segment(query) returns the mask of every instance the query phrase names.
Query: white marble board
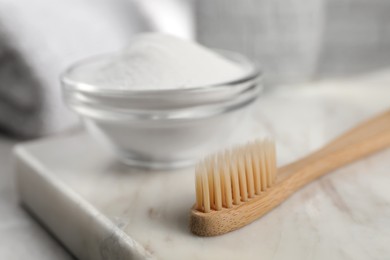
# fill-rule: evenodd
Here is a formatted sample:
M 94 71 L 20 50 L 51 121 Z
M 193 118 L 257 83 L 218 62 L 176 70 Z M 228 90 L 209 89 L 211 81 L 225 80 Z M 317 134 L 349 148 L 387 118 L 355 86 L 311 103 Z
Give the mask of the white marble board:
M 21 201 L 56 237 L 80 259 L 285 259 L 390 259 L 390 150 L 386 150 L 328 175 L 303 188 L 284 203 L 257 221 L 242 229 L 219 237 L 203 238 L 192 235 L 188 229 L 188 213 L 194 201 L 193 168 L 167 172 L 155 172 L 132 169 L 117 162 L 110 153 L 104 150 L 83 131 L 79 131 L 18 146 L 15 150 L 17 181 Z M 279 89 L 262 97 L 254 107 L 250 122 L 235 137 L 234 141 L 242 141 L 257 136 L 273 135 L 277 143 L 279 165 L 285 164 L 312 151 L 362 120 L 390 107 L 390 73 L 384 72 L 373 75 L 345 81 L 331 81 L 305 86 L 290 86 Z

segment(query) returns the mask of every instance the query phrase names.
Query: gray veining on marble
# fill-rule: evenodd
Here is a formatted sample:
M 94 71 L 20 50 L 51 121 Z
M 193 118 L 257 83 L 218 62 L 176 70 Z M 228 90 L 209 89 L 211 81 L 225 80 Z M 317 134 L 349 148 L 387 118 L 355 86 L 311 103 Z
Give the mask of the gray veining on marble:
M 336 171 L 305 187 L 283 204 L 252 224 L 234 232 L 219 237 L 203 238 L 193 236 L 188 229 L 188 212 L 194 201 L 193 170 L 189 168 L 170 172 L 156 172 L 133 169 L 118 163 L 108 151 L 103 150 L 85 132 L 53 138 L 21 146 L 17 151 L 19 158 L 18 181 L 23 199 L 74 252 L 82 259 L 96 259 L 113 258 L 118 253 L 129 249 L 133 257 L 166 259 L 390 259 L 390 194 L 389 185 L 390 149 Z M 248 134 L 236 136 L 233 142 L 243 141 L 256 136 L 273 135 L 277 142 L 279 165 L 292 161 L 314 150 L 355 124 L 387 108 L 390 103 L 390 73 L 384 73 L 348 81 L 331 81 L 310 86 L 295 86 L 278 90 L 261 98 L 254 108 L 252 119 L 246 127 Z M 51 217 L 60 211 L 64 219 Z M 48 207 L 49 202 L 54 201 L 61 202 Z M 79 240 L 84 244 L 80 245 L 74 242 Z M 47 193 L 42 197 L 42 189 Z

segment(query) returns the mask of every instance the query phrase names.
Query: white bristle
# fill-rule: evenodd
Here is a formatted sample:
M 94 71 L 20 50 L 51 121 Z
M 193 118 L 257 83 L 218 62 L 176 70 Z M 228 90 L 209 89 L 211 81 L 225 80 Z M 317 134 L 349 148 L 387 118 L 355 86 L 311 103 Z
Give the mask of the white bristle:
M 238 174 L 236 159 L 234 157 L 230 157 L 230 159 L 231 161 L 227 163 L 230 163 L 230 171 L 231 177 L 232 189 L 233 201 L 234 205 L 239 205 L 241 200 L 240 193 L 239 181 Z
M 202 179 L 202 183 L 201 181 L 202 186 L 202 190 L 203 194 L 202 193 L 203 201 L 204 212 L 210 212 L 211 209 L 210 204 L 209 188 L 208 179 L 208 175 L 205 166 L 204 166 L 201 168 L 202 174 L 201 173 Z
M 257 140 L 247 144 L 234 147 L 233 148 L 207 157 L 195 166 L 196 210 L 208 213 L 212 210 L 221 210 L 224 208 L 230 208 L 257 196 L 259 196 L 274 184 L 276 176 L 276 151 L 274 141 L 268 140 Z

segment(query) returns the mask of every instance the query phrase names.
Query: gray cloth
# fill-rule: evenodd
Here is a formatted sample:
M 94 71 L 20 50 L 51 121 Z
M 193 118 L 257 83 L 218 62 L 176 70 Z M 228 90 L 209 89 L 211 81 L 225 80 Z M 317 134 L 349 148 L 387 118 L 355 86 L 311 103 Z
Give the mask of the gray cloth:
M 59 75 L 69 64 L 81 58 L 104 52 L 114 51 L 123 47 L 133 34 L 148 28 L 147 22 L 138 15 L 138 6 L 131 1 L 121 0 L 106 1 L 102 0 L 63 0 L 0 0 L 0 127 L 24 136 L 33 136 L 42 135 L 59 131 L 75 123 L 77 117 L 65 107 L 62 100 L 59 81 Z
M 28 135 L 27 132 L 33 134 L 42 131 L 39 116 L 41 109 L 40 102 L 35 101 L 42 100 L 39 81 L 35 78 L 33 73 L 18 52 L 8 45 L 4 39 L 8 38 L 4 34 L 0 36 L 2 40 L 0 48 L 0 125 L 10 131 L 20 128 L 20 132 L 24 135 Z

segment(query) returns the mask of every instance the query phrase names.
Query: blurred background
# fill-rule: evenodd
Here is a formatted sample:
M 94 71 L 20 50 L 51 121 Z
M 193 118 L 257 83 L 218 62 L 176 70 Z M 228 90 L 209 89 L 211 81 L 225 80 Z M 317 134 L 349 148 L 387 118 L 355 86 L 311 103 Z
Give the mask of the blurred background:
M 62 102 L 58 78 L 60 73 L 72 62 L 94 54 L 117 50 L 124 47 L 134 34 L 146 31 L 160 31 L 196 40 L 210 47 L 229 49 L 241 52 L 258 61 L 263 67 L 267 86 L 271 88 L 279 85 L 316 80 L 332 77 L 343 77 L 385 68 L 390 65 L 390 2 L 385 0 L 314 0 L 310 1 L 298 0 L 162 0 L 67 0 L 37 0 L 33 1 L 19 0 L 0 0 L 0 128 L 7 133 L 28 138 L 54 133 L 64 129 L 75 123 L 74 115 L 67 110 Z
M 0 0 L 0 166 L 0 259 L 15 259 L 16 241 L 24 241 L 24 252 L 34 251 L 37 259 L 49 259 L 68 258 L 67 254 L 30 221 L 15 205 L 16 200 L 13 191 L 11 148 L 18 141 L 54 134 L 70 128 L 77 124 L 77 117 L 65 107 L 62 101 L 59 80 L 60 73 L 73 62 L 91 55 L 117 50 L 124 47 L 135 34 L 147 31 L 158 31 L 196 40 L 207 46 L 239 51 L 256 60 L 262 65 L 268 89 L 300 83 L 335 78 L 342 78 L 390 68 L 390 1 L 382 0 L 163 0 Z

